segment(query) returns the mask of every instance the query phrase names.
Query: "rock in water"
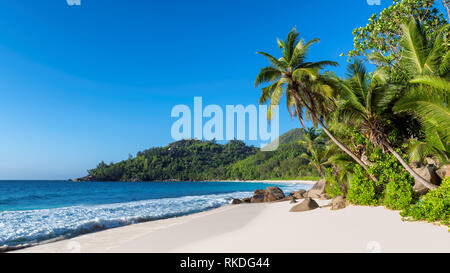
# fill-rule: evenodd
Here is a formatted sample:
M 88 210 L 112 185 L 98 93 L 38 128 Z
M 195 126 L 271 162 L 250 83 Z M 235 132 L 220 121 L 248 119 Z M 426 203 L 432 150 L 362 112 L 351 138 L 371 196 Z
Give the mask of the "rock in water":
M 239 199 L 233 199 L 231 204 L 235 205 L 236 204 L 240 204 L 243 202 Z
M 252 198 L 251 199 L 251 203 L 260 203 L 264 202 L 265 190 L 260 189 L 256 189 L 258 190 L 255 190 Z
M 272 187 L 267 187 L 264 193 L 264 202 L 272 202 L 280 200 L 284 198 L 285 196 L 283 191 L 278 187 L 270 186 Z
M 313 185 L 313 187 L 305 194 L 304 195 L 305 197 L 316 198 L 320 198 L 321 195 L 326 193 L 325 189 L 326 187 L 326 183 L 325 179 L 322 179 Z
M 334 198 L 333 198 L 331 202 L 330 201 L 331 206 L 331 210 L 337 210 L 345 208 L 348 205 L 346 199 L 342 196 L 338 196 Z
M 312 210 L 318 208 L 319 206 L 316 201 L 315 201 L 311 198 L 307 197 L 309 198 L 305 198 L 303 202 L 297 205 L 293 206 L 290 210 L 290 212 L 299 212 Z
M 280 188 L 271 186 L 273 187 L 268 187 L 264 190 L 260 189 L 255 190 L 252 198 L 251 199 L 251 203 L 252 203 L 272 202 L 282 200 L 286 197 L 285 196 L 283 192 Z

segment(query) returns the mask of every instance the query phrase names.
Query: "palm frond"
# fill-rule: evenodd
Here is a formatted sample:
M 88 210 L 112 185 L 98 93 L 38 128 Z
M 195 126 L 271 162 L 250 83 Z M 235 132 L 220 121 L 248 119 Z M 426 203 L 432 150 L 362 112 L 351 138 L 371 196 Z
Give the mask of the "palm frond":
M 450 92 L 450 82 L 440 77 L 434 76 L 419 76 L 410 81 L 412 83 L 420 84 L 424 84 L 432 87 Z
M 276 86 L 273 91 L 270 98 L 270 104 L 268 108 L 267 117 L 268 121 L 272 119 L 273 110 L 274 110 L 276 106 L 278 106 L 282 96 L 283 96 L 284 90 L 284 85 L 286 84 L 286 80 L 284 79 L 282 79 L 278 81 Z
M 441 63 L 439 67 L 439 75 L 440 75 L 444 77 L 448 77 L 450 72 L 450 51 L 447 51 L 444 55 Z
M 442 102 L 433 97 L 429 97 L 426 93 L 420 92 L 415 92 L 403 98 L 394 106 L 394 110 L 398 112 L 405 111 L 415 114 L 422 122 L 423 124 L 428 125 L 432 128 L 437 128 L 444 133 L 443 137 L 446 141 L 450 141 L 450 110 L 449 105 Z
M 274 57 L 267 53 L 263 52 L 256 52 L 256 53 L 261 55 L 267 58 L 272 65 L 280 70 L 286 69 L 287 67 L 285 63 L 281 61 L 280 61 Z
M 427 141 L 411 140 L 408 149 L 408 153 L 409 161 L 412 162 L 419 162 L 423 163 L 427 157 L 433 157 L 437 159 L 440 163 L 444 163 L 448 162 L 448 158 L 445 152 L 445 151 L 438 149 Z
M 339 64 L 337 62 L 331 61 L 320 61 L 316 62 L 313 62 L 307 63 L 303 66 L 307 68 L 312 68 L 320 70 L 327 66 L 337 67 Z
M 444 25 L 438 30 L 434 36 L 434 40 L 431 42 L 433 43 L 428 53 L 426 60 L 424 65 L 425 73 L 429 75 L 438 73 L 440 69 L 442 61 L 442 56 L 444 56 L 446 52 L 446 48 L 444 38 L 444 36 L 450 25 Z
M 384 84 L 389 82 L 389 73 L 390 75 L 389 67 L 387 66 L 379 66 L 374 72 L 372 78 L 372 84 Z
M 269 67 L 265 67 L 261 69 L 255 81 L 255 88 L 259 87 L 262 84 L 270 82 L 276 81 L 282 76 L 281 72 L 277 68 L 270 66 Z
M 356 100 L 351 99 L 347 99 L 349 100 L 341 101 L 338 105 L 338 107 L 336 112 L 339 120 L 341 122 L 354 125 L 358 124 L 364 120 L 365 120 L 366 115 L 366 111 L 364 106 Z
M 260 104 L 264 104 L 271 96 L 273 92 L 277 86 L 278 85 L 278 81 L 277 81 L 266 87 L 262 88 L 262 93 L 260 98 L 259 101 Z
M 298 68 L 293 72 L 292 76 L 295 80 L 302 81 L 306 78 L 313 81 L 317 79 L 319 75 L 318 71 L 317 69 L 309 68 Z
M 410 74 L 413 73 L 421 75 L 424 70 L 424 65 L 426 61 L 426 40 L 425 35 L 422 31 L 420 25 L 416 20 L 412 20 L 409 24 L 404 24 L 401 26 L 403 33 L 402 38 L 400 42 L 402 49 L 402 53 L 401 64 Z
M 401 90 L 401 86 L 393 84 L 385 84 L 383 85 L 377 86 L 372 88 L 373 92 L 372 91 L 371 102 L 371 109 L 373 109 L 377 111 L 381 110 L 385 110 L 383 108 L 389 105 L 400 91 Z

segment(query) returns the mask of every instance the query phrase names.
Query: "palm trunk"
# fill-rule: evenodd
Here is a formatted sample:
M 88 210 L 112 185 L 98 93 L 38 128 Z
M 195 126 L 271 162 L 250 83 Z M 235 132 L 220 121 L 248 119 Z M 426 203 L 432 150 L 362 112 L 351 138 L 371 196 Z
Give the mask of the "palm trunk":
M 362 162 L 360 158 L 359 158 L 355 155 L 348 149 L 337 139 L 336 139 L 326 127 L 324 123 L 317 117 L 309 106 L 298 94 L 294 93 L 294 95 L 310 112 L 313 118 L 320 124 L 322 128 L 325 132 L 336 145 L 347 154 L 351 157 L 360 165 L 364 168 L 372 180 L 376 182 L 378 181 L 376 177 L 369 173 L 367 166 L 364 162 Z
M 415 179 L 421 183 L 426 187 L 429 189 L 436 189 L 438 186 L 431 183 L 427 181 L 414 171 L 403 159 L 389 144 L 385 145 L 388 149 L 396 158 L 402 165 L 410 175 L 414 177 Z
M 362 162 L 360 158 L 359 158 L 355 155 L 348 149 L 338 140 L 335 138 L 320 119 L 318 119 L 318 121 L 322 128 L 325 132 L 330 138 L 337 146 L 351 157 L 360 165 L 366 170 L 372 180 L 376 182 L 378 181 L 376 177 L 369 173 L 367 166 L 364 162 Z
M 326 178 L 324 173 L 321 169 L 320 166 L 318 167 L 316 167 L 318 171 L 322 177 L 323 178 L 325 179 Z

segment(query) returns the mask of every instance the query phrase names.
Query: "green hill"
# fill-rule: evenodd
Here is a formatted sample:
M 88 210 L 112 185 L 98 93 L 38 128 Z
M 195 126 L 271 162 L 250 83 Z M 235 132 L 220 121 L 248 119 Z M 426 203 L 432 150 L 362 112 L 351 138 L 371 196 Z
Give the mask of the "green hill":
M 296 143 L 300 140 L 304 138 L 304 130 L 299 128 L 295 128 L 283 134 L 275 140 L 263 147 L 263 150 L 270 151 L 277 149 L 277 145 Z
M 102 162 L 94 169 L 88 171 L 89 175 L 80 180 L 99 181 L 144 181 L 167 180 L 206 180 L 225 177 L 226 171 L 226 167 L 230 164 L 246 158 L 251 155 L 256 153 L 258 148 L 246 146 L 242 141 L 231 141 L 224 145 L 218 144 L 213 141 L 183 140 L 172 143 L 165 147 L 161 147 L 153 148 L 137 153 L 136 157 L 116 163 L 106 164 Z
M 280 144 L 277 150 L 271 151 L 263 151 L 252 146 L 247 146 L 241 141 L 231 141 L 224 145 L 211 141 L 187 140 L 178 141 L 163 147 L 158 147 L 139 152 L 136 156 L 120 162 L 107 164 L 102 162 L 95 168 L 88 171 L 88 176 L 74 180 L 78 181 L 157 181 L 174 180 L 191 181 L 214 180 L 231 180 L 240 179 L 244 180 L 291 179 L 307 176 L 317 176 L 315 170 L 309 166 L 307 160 L 299 158 L 301 154 L 305 152 L 305 148 L 296 143 L 304 134 L 302 129 L 294 129 L 280 136 Z
M 296 128 L 295 129 L 291 129 L 291 130 L 283 134 L 279 137 L 279 144 L 289 144 L 298 142 L 300 140 L 304 139 L 305 133 L 304 134 L 304 129 Z
M 311 179 L 318 176 L 317 171 L 309 165 L 307 160 L 300 157 L 301 154 L 305 152 L 305 148 L 294 142 L 287 144 L 280 144 L 276 150 L 272 151 L 258 151 L 257 153 L 235 163 L 231 164 L 228 168 L 227 176 L 231 179 L 254 180 L 266 180 L 281 179 L 285 180 L 306 178 Z

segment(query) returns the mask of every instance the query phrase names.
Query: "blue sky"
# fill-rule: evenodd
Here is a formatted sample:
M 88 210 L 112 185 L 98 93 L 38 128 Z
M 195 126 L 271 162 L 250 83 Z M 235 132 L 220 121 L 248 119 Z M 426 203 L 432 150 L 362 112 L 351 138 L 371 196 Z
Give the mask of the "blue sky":
M 66 0 L 40 1 L 17 0 L 11 1 L 0 0 L 0 179 L 63 179 L 83 176 L 101 160 L 108 162 L 121 160 L 138 151 L 155 146 L 162 146 L 172 142 L 170 131 L 174 119 L 170 117 L 171 108 L 178 104 L 192 105 L 194 96 L 203 96 L 203 104 L 217 104 L 224 107 L 228 104 L 256 104 L 261 92 L 253 87 L 254 80 L 260 68 L 268 64 L 265 59 L 255 54 L 256 50 L 277 54 L 276 37 L 284 38 L 295 25 L 304 39 L 321 38 L 321 43 L 314 46 L 309 54 L 312 60 L 333 60 L 341 63 L 341 67 L 334 70 L 339 74 L 343 74 L 346 58 L 338 55 L 352 49 L 352 29 L 365 25 L 371 14 L 377 13 L 390 4 L 390 0 L 381 0 L 381 6 L 369 6 L 366 0 L 327 0 L 317 1 L 297 0 L 293 1 L 181 0 L 171 1 L 81 0 L 81 6 L 68 6 Z M 299 126 L 298 121 L 291 121 L 284 107 L 280 113 L 280 133 Z

